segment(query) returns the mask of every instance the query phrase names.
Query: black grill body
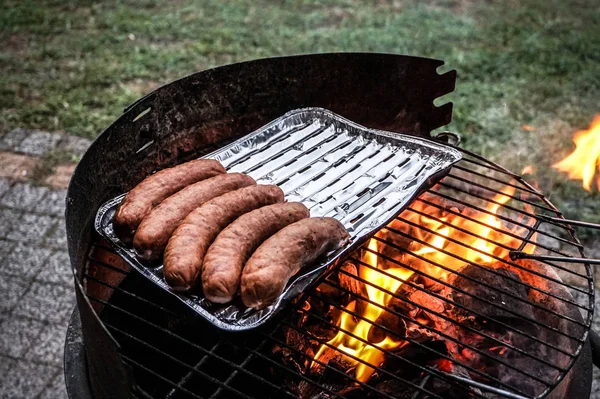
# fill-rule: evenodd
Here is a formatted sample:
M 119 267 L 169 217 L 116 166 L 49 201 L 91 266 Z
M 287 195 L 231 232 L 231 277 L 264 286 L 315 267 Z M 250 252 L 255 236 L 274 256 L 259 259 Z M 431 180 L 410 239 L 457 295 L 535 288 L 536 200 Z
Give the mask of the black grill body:
M 97 311 L 87 297 L 82 277 L 94 237 L 93 222 L 98 207 L 106 200 L 128 190 L 153 171 L 174 165 L 209 152 L 261 126 L 293 109 L 310 106 L 326 108 L 366 127 L 416 134 L 428 138 L 432 130 L 451 122 L 452 103 L 436 107 L 433 100 L 454 90 L 456 74 L 452 71 L 440 75 L 436 71 L 444 62 L 434 60 L 396 55 L 347 53 L 298 56 L 260 60 L 226 66 L 194 74 L 157 89 L 128 108 L 121 117 L 101 134 L 81 160 L 72 178 L 68 192 L 66 217 L 69 252 L 74 273 L 80 328 L 75 314 L 66 351 L 68 389 L 73 398 L 86 397 L 88 392 L 77 387 L 85 384 L 83 368 L 87 369 L 89 388 L 95 398 L 116 398 L 138 396 L 134 391 L 135 377 L 127 365 L 120 347 L 99 317 Z M 555 390 L 563 397 L 587 397 L 591 383 L 591 363 L 588 344 L 568 377 Z

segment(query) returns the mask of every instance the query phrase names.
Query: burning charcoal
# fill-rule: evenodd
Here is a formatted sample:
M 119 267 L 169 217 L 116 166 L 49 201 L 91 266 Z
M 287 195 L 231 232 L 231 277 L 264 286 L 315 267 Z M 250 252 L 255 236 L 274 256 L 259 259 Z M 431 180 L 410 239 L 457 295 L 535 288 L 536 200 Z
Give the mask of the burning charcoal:
M 581 336 L 583 327 L 555 315 L 558 314 L 565 315 L 575 319 L 579 319 L 579 311 L 576 306 L 560 300 L 537 290 L 529 289 L 529 299 L 534 302 L 544 307 L 547 311 L 536 308 L 533 309 L 537 320 L 542 320 L 547 324 L 560 331 L 567 333 L 572 336 Z M 571 294 L 566 290 L 564 286 L 552 281 L 529 272 L 531 270 L 554 279 L 560 280 L 556 273 L 547 265 L 535 260 L 522 259 L 514 262 L 523 267 L 521 268 L 511 266 L 511 270 L 518 274 L 523 281 L 533 286 L 557 296 L 569 300 L 573 300 Z M 566 339 L 563 335 L 557 334 L 545 329 L 544 333 L 547 335 L 547 339 L 555 343 L 562 348 L 569 351 L 574 351 L 578 344 L 575 340 Z M 569 362 L 565 359 L 560 362 Z
M 448 353 L 445 342 L 426 334 L 415 340 L 420 341 L 419 344 L 409 344 L 392 349 L 391 351 L 395 356 L 388 355 L 383 365 L 384 369 L 396 375 L 402 375 L 403 378 L 411 378 L 415 375 L 419 374 L 423 371 L 412 364 L 416 363 L 422 365 L 432 363 L 440 358 L 440 354 L 447 355 Z
M 310 356 L 312 355 L 312 349 L 308 341 L 306 336 L 291 328 L 287 327 L 283 327 L 282 329 L 286 345 L 275 344 L 271 349 L 271 353 L 278 356 L 281 362 L 301 373 L 306 368 L 307 364 L 306 356 L 298 355 L 298 351 L 303 352 Z
M 339 272 L 338 275 L 340 286 L 358 296 L 366 296 L 366 289 L 363 282 L 357 279 L 358 275 L 358 269 L 355 263 L 350 261 L 346 261 L 340 268 L 343 272 Z
M 420 392 L 418 389 L 412 387 L 404 382 L 394 379 L 388 379 L 380 382 L 375 385 L 375 388 L 378 392 L 370 392 L 367 398 L 386 398 L 390 396 L 399 399 L 411 399 Z M 416 377 L 410 380 L 414 385 L 421 385 L 421 378 Z
M 418 329 L 419 325 L 408 321 L 394 313 L 406 315 L 407 317 L 420 319 L 421 323 L 429 324 L 426 320 L 432 320 L 431 325 L 443 326 L 447 323 L 445 320 L 425 310 L 431 310 L 443 314 L 445 311 L 445 305 L 443 301 L 429 294 L 422 287 L 416 288 L 404 283 L 387 305 L 388 309 L 393 311 L 383 311 L 375 324 L 385 327 L 392 331 L 398 333 L 399 337 L 405 337 L 413 330 Z M 369 333 L 369 339 L 375 342 L 379 342 L 390 334 L 383 329 L 374 326 Z M 419 306 L 414 305 L 403 298 L 406 298 Z M 392 339 L 398 339 L 398 336 L 393 336 Z M 413 335 L 419 336 L 421 334 L 418 333 Z
M 317 290 L 324 296 L 325 296 L 330 300 L 340 304 L 342 299 L 347 303 L 347 295 L 367 296 L 364 284 L 358 278 L 358 269 L 356 264 L 351 261 L 345 261 L 339 268 L 339 270 L 330 273 L 324 282 L 318 286 Z
M 439 314 L 443 314 L 445 311 L 445 302 L 429 294 L 424 290 L 416 290 L 410 294 L 409 299 L 420 306 L 418 316 L 426 317 L 434 321 L 438 320 L 440 317 L 426 310 L 430 310 Z
M 333 273 L 328 276 L 326 280 L 317 287 L 317 291 L 323 295 L 328 297 L 337 299 L 343 296 L 344 292 L 338 289 L 337 286 L 338 282 L 336 281 L 337 277 L 334 277 L 336 273 Z
M 344 373 L 348 373 L 354 366 L 343 353 L 330 347 L 326 347 L 319 357 L 319 363 L 315 362 L 311 364 L 309 371 L 311 375 L 321 376 L 321 377 L 331 373 L 336 375 L 339 377 L 340 373 L 337 373 L 331 369 L 339 370 Z
M 405 297 L 409 294 L 405 291 L 402 285 L 396 294 L 399 298 L 393 296 L 387 306 L 387 309 L 382 312 L 369 331 L 368 339 L 372 342 L 380 342 L 388 336 L 395 340 L 399 340 L 406 335 L 407 325 L 406 320 L 398 315 L 399 314 L 409 316 L 416 308 L 401 298 Z M 395 333 L 395 335 L 379 327 L 377 326 L 382 326 Z
M 452 275 L 448 281 L 455 287 L 467 292 L 468 294 L 452 290 L 451 297 L 454 301 L 473 311 L 465 310 L 458 307 L 454 307 L 454 316 L 459 322 L 463 321 L 472 324 L 487 323 L 487 329 L 501 330 L 505 329 L 498 323 L 480 320 L 480 316 L 476 316 L 473 312 L 477 313 L 485 317 L 490 317 L 502 322 L 506 322 L 512 325 L 535 330 L 535 326 L 518 315 L 522 315 L 529 318 L 534 318 L 532 307 L 527 303 L 515 298 L 520 298 L 527 301 L 528 297 L 527 288 L 508 278 L 520 280 L 519 276 L 513 272 L 504 268 L 490 269 L 468 265 L 460 270 L 460 275 Z M 479 299 L 483 298 L 494 304 L 490 304 Z M 505 310 L 505 309 L 512 311 L 515 315 Z M 471 277 L 473 281 L 463 276 Z M 496 274 L 488 270 L 493 270 Z M 486 283 L 488 286 L 480 284 Z M 487 288 L 490 286 L 495 289 Z
M 386 336 L 389 336 L 396 341 L 406 336 L 406 322 L 400 317 L 386 310 L 385 309 L 370 329 L 368 336 L 368 340 L 371 342 L 380 342 L 386 338 Z M 383 326 L 394 333 L 391 333 L 377 326 Z
M 361 399 L 365 397 L 364 391 L 361 387 L 354 383 L 351 385 L 341 386 L 326 382 L 319 385 L 312 384 L 302 380 L 298 385 L 298 389 L 297 390 L 301 399 L 330 399 L 338 396 L 334 396 L 329 392 L 335 392 L 347 399 Z M 350 380 L 346 383 L 350 385 Z

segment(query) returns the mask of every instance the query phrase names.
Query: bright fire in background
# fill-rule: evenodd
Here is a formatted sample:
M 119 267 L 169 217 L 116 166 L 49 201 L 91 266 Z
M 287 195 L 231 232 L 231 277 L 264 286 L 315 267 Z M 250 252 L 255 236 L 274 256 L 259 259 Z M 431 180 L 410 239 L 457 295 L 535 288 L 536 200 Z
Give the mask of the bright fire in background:
M 593 179 L 596 173 L 600 171 L 600 115 L 596 115 L 589 129 L 576 132 L 573 140 L 576 145 L 576 149 L 571 154 L 561 161 L 553 165 L 553 167 L 563 172 L 567 173 L 570 179 L 578 180 L 582 180 L 583 186 L 587 191 L 591 191 L 591 187 Z M 600 176 L 596 180 L 597 189 L 600 189 Z
M 507 186 L 489 202 L 485 213 L 469 209 L 459 211 L 454 207 L 452 213 L 441 206 L 434 206 L 422 201 L 416 201 L 411 204 L 411 209 L 406 210 L 399 216 L 425 229 L 410 227 L 410 234 L 422 242 L 412 241 L 406 254 L 397 253 L 396 259 L 435 278 L 446 279 L 450 272 L 434 265 L 436 263 L 456 271 L 471 262 L 494 268 L 498 259 L 507 259 L 510 249 L 518 249 L 522 240 L 512 236 L 521 237 L 526 233 L 526 228 L 517 226 L 509 229 L 497 216 L 501 207 L 510 201 L 515 192 L 515 187 Z M 412 275 L 412 271 L 377 256 L 374 252 L 381 253 L 385 244 L 375 239 L 371 239 L 368 244 L 369 251 L 364 251 L 361 261 L 373 267 L 361 266 L 359 270 L 360 277 L 373 284 L 365 284 L 368 298 L 380 307 L 363 300 L 359 310 L 355 299 L 345 307 L 350 312 L 359 313 L 365 320 L 343 311 L 336 325 L 341 329 L 327 344 L 348 355 L 346 360 L 355 366 L 355 378 L 365 383 L 374 372 L 373 366 L 380 366 L 384 360 L 384 353 L 380 349 L 390 350 L 408 344 L 396 337 L 387 336 L 381 341 L 367 344 L 370 330 L 390 301 L 393 296 L 378 288 L 391 292 L 396 292 L 403 282 Z M 409 225 L 399 219 L 387 225 L 391 229 Z M 328 345 L 322 345 L 316 355 L 316 360 L 322 356 Z M 389 229 L 384 229 L 376 234 L 383 239 L 389 233 Z M 533 253 L 536 245 L 528 244 L 523 251 Z M 436 196 L 430 196 L 426 200 L 439 202 Z M 359 362 L 354 358 L 360 358 L 363 362 Z M 511 235 L 502 232 L 507 230 Z M 535 242 L 535 236 L 530 241 Z M 386 274 L 377 271 L 384 270 Z

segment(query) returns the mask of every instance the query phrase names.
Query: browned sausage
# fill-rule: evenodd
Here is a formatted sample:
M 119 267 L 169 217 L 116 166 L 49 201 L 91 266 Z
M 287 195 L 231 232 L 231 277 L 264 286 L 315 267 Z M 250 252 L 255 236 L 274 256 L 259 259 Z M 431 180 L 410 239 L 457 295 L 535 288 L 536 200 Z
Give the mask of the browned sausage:
M 209 200 L 231 191 L 244 187 L 257 184 L 252 177 L 239 173 L 222 174 L 193 184 L 165 199 L 144 218 L 137 230 L 134 237 L 133 244 L 139 257 L 150 261 L 160 259 L 169 239 L 174 231 L 189 213 Z
M 190 213 L 176 230 L 167 245 L 164 256 L 164 273 L 167 283 L 176 290 L 188 290 L 194 286 L 199 275 L 206 250 L 223 228 L 245 213 L 263 206 L 283 202 L 284 194 L 279 187 L 271 185 L 255 185 L 233 191 L 212 199 Z
M 243 270 L 241 280 L 241 297 L 245 306 L 256 309 L 261 309 L 271 304 L 283 291 L 289 279 L 303 267 L 313 261 L 322 254 L 339 248 L 348 242 L 350 237 L 343 225 L 334 218 L 326 217 L 302 219 L 282 229 L 264 242 L 254 253 L 247 262 Z
M 303 204 L 296 202 L 287 202 L 263 207 L 242 215 L 220 233 L 207 251 L 202 268 L 202 285 L 204 294 L 210 301 L 218 303 L 225 303 L 230 301 L 238 289 L 243 266 L 255 249 L 268 238 L 286 226 L 310 216 L 310 212 Z
M 129 192 L 124 198 L 116 212 L 113 224 L 115 232 L 123 241 L 130 242 L 134 232 L 146 215 L 163 200 L 188 185 L 226 172 L 224 168 L 218 161 L 205 159 L 191 161 L 171 168 L 162 170 L 146 178 Z

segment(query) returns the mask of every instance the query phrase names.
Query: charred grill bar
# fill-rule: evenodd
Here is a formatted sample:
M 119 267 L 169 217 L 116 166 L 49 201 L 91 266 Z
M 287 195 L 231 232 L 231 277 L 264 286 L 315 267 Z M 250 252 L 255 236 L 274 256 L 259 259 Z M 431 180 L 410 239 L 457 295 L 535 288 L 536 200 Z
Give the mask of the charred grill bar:
M 583 248 L 557 209 L 536 189 L 502 167 L 469 152 L 440 183 L 414 201 L 397 219 L 351 256 L 348 266 L 336 269 L 269 325 L 246 333 L 223 333 L 186 310 L 174 299 L 134 273 L 107 244 L 92 235 L 90 221 L 100 202 L 132 186 L 146 171 L 206 153 L 292 109 L 308 105 L 324 107 L 368 126 L 424 135 L 449 121 L 449 108 L 433 108 L 433 99 L 452 90 L 454 75 L 436 75 L 434 61 L 387 55 L 346 54 L 297 57 L 235 65 L 185 78 L 154 93 L 137 104 L 101 136 L 79 166 L 69 192 L 68 229 L 71 257 L 78 283 L 77 290 L 91 385 L 97 397 L 116 397 L 130 391 L 136 397 L 251 398 L 275 397 L 338 398 L 544 397 L 563 397 L 577 377 L 568 373 L 583 348 L 591 322 L 594 302 L 593 274 L 589 263 L 574 264 L 570 261 L 584 257 Z M 273 99 L 266 95 L 261 108 L 256 103 L 264 95 L 255 89 L 263 84 Z M 246 102 L 240 105 L 221 103 L 237 96 Z M 149 116 L 132 122 L 139 112 L 150 107 Z M 100 152 L 115 149 L 109 165 Z M 551 269 L 561 270 L 570 283 L 564 283 Z M 84 169 L 88 167 L 106 172 L 94 177 Z M 366 335 L 354 326 L 369 326 Z M 239 82 L 241 75 L 258 81 Z M 318 76 L 301 75 L 306 68 Z M 534 259 L 517 260 L 519 253 Z M 368 360 L 363 352 L 383 361 Z M 336 76 L 349 67 L 348 76 Z M 384 289 L 380 283 L 376 279 L 387 279 Z

